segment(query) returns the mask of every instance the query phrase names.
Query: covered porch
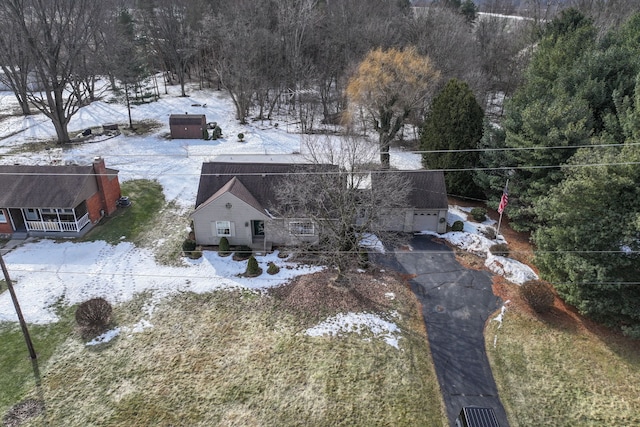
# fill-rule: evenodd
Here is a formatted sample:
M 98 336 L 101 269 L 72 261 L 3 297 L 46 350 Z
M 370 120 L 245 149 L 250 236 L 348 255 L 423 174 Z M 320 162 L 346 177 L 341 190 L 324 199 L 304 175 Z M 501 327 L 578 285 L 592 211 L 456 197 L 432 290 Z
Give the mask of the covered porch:
M 21 227 L 31 236 L 37 235 L 41 233 L 62 233 L 76 235 L 82 231 L 90 222 L 89 215 L 85 201 L 74 208 L 33 208 L 11 209 L 10 212 L 16 231 L 20 231 Z

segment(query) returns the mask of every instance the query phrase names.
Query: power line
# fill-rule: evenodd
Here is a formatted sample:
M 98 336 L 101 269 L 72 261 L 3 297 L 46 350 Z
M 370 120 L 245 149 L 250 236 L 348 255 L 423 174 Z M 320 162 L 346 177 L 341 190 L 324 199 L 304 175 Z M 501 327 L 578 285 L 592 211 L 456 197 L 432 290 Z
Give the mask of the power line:
M 379 174 L 410 173 L 433 172 L 492 171 L 532 170 L 551 169 L 565 169 L 585 167 L 625 166 L 640 165 L 640 161 L 631 161 L 627 162 L 594 163 L 574 164 L 548 165 L 518 166 L 482 167 L 460 168 L 426 169 L 394 170 L 377 170 L 339 171 L 300 171 L 278 172 L 238 172 L 234 173 L 230 172 L 226 173 L 167 173 L 157 174 L 157 176 L 265 176 L 318 175 L 322 176 L 327 175 L 356 175 Z M 97 176 L 100 174 L 90 173 L 57 173 L 35 172 L 0 172 L 0 176 Z M 152 176 L 152 172 L 147 171 L 146 173 Z M 34 164 L 29 167 L 36 167 Z
M 542 146 L 522 147 L 495 147 L 456 149 L 418 150 L 406 150 L 389 153 L 393 155 L 398 153 L 409 154 L 427 154 L 450 153 L 479 152 L 523 151 L 553 150 L 562 149 L 600 148 L 640 146 L 640 142 L 626 142 L 624 143 L 617 143 L 595 144 Z M 268 154 L 255 152 L 257 153 L 221 153 L 207 154 L 189 153 L 188 156 L 179 154 L 160 154 L 156 153 L 140 154 L 120 154 L 119 157 L 190 157 L 233 156 L 243 157 L 244 156 L 274 156 L 283 155 L 292 156 L 302 155 L 299 153 L 270 153 Z M 0 157 L 11 157 L 16 155 L 9 153 L 0 153 Z M 188 150 L 188 143 L 186 147 L 182 146 L 176 146 L 175 149 Z M 370 155 L 378 155 L 382 153 L 371 151 Z M 377 145 L 373 142 L 372 145 Z
M 452 149 L 450 150 L 432 150 L 406 151 L 410 153 L 420 154 L 443 153 L 474 152 L 484 152 L 491 151 L 489 152 L 512 151 L 530 151 L 550 149 L 550 150 L 557 149 L 567 149 L 590 148 L 626 147 L 627 146 L 636 146 L 640 145 L 640 142 L 635 143 L 624 143 L 602 144 L 572 145 L 568 146 L 564 145 L 552 146 L 517 147 L 487 148 Z
M 72 271 L 44 270 L 40 269 L 36 271 L 32 270 L 16 268 L 12 268 L 12 271 L 17 272 L 36 274 L 40 273 L 44 274 L 69 275 L 98 276 L 144 278 L 170 278 L 176 280 L 202 280 L 227 279 L 231 281 L 235 281 L 235 277 L 226 277 L 215 275 L 181 275 L 177 277 L 171 274 L 145 273 L 133 273 L 101 272 Z M 640 285 L 639 281 L 612 281 L 608 282 L 552 282 L 555 284 L 563 284 L 565 283 L 591 285 Z M 294 278 L 263 277 L 259 276 L 246 279 L 251 281 L 276 282 L 281 282 L 291 280 Z M 316 266 L 325 268 L 327 266 Z

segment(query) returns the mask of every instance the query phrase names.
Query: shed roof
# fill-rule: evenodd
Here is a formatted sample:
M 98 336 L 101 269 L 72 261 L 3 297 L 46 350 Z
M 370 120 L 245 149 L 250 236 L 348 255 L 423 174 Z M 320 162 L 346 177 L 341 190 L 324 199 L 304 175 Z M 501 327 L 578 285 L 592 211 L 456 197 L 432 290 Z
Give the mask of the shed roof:
M 0 165 L 0 206 L 7 208 L 59 208 L 74 207 L 82 201 L 78 199 L 83 190 L 95 176 L 93 165 L 83 166 L 38 166 L 16 165 Z M 107 174 L 112 175 L 117 175 L 118 171 L 107 168 Z
M 170 125 L 188 125 L 192 124 L 199 125 L 206 123 L 206 116 L 203 114 L 170 114 L 169 121 Z

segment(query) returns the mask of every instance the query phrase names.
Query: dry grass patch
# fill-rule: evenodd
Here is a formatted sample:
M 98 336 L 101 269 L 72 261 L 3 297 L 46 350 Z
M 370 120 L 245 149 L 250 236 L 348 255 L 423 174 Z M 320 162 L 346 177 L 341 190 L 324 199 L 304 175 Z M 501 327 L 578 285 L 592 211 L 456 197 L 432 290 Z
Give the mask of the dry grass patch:
M 517 298 L 517 292 L 510 292 L 514 303 L 506 313 L 502 328 L 497 329 L 497 323 L 491 321 L 485 334 L 487 350 L 502 401 L 507 411 L 512 426 L 550 425 L 608 426 L 613 425 L 640 425 L 640 342 L 627 339 L 578 317 L 558 301 L 550 312 L 543 315 L 537 315 Z M 494 348 L 494 338 L 497 334 L 497 340 Z M 506 284 L 498 284 L 501 289 Z
M 153 222 L 153 226 L 146 228 L 140 235 L 138 239 L 140 246 L 150 248 L 154 251 L 155 258 L 160 264 L 179 266 L 181 262 L 182 243 L 188 235 L 187 227 L 189 223 L 189 212 L 183 208 L 180 208 L 175 201 L 171 201 L 164 206 L 154 215 Z
M 67 341 L 45 370 L 42 389 L 47 407 L 46 420 L 50 425 L 81 426 L 204 426 L 219 425 L 236 426 L 269 425 L 288 426 L 325 425 L 364 426 L 387 425 L 443 425 L 442 404 L 425 337 L 418 307 L 415 301 L 398 297 L 391 304 L 403 315 L 394 319 L 403 332 L 399 350 L 378 339 L 365 340 L 363 336 L 352 334 L 340 338 L 310 337 L 304 334 L 310 319 L 300 317 L 295 310 L 283 310 L 283 300 L 271 295 L 244 291 L 219 291 L 205 295 L 183 294 L 166 301 L 157 307 L 151 320 L 155 326 L 139 334 L 123 335 L 101 348 L 90 350 L 76 339 Z M 116 310 L 120 325 L 137 317 L 130 313 L 144 306 L 140 298 Z M 389 291 L 400 295 L 405 286 L 391 284 Z M 44 416 L 40 416 L 27 426 L 42 425 Z M 373 288 L 382 286 L 371 281 Z

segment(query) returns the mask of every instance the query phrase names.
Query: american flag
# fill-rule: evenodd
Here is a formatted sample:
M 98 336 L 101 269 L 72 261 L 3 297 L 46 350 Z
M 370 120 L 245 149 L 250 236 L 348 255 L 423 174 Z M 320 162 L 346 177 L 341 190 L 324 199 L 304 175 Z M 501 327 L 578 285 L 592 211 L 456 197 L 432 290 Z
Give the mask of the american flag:
M 502 214 L 508 203 L 508 189 L 506 185 L 504 188 L 498 208 L 498 213 Z

